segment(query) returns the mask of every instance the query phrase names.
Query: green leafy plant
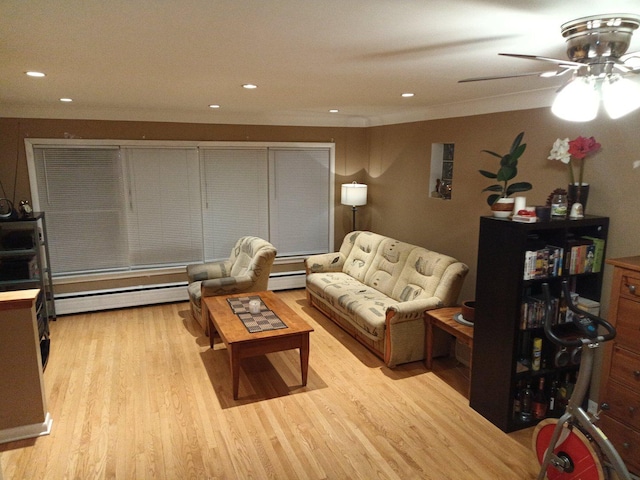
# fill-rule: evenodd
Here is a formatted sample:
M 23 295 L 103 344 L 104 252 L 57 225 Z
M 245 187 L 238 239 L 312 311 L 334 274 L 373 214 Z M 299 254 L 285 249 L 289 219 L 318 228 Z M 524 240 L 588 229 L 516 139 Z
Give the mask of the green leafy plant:
M 488 196 L 487 201 L 488 205 L 492 206 L 499 198 L 504 198 L 508 197 L 514 193 L 527 191 L 532 189 L 532 184 L 528 182 L 519 182 L 508 184 L 517 176 L 518 170 L 518 161 L 526 149 L 526 143 L 521 143 L 525 133 L 523 131 L 516 136 L 508 154 L 502 155 L 492 151 L 486 150 L 482 151 L 500 159 L 500 167 L 496 173 L 480 169 L 479 173 L 485 177 L 496 180 L 498 183 L 486 187 L 481 191 L 497 192 Z

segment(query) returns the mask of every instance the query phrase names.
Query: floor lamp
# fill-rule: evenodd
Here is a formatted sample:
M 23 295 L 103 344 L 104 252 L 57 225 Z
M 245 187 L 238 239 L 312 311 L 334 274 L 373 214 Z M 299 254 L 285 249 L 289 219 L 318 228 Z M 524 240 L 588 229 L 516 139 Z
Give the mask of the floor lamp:
M 341 195 L 341 204 L 352 206 L 353 218 L 353 224 L 352 231 L 356 231 L 356 216 L 357 206 L 363 206 L 367 204 L 367 184 L 359 184 L 355 181 L 349 184 L 342 184 Z

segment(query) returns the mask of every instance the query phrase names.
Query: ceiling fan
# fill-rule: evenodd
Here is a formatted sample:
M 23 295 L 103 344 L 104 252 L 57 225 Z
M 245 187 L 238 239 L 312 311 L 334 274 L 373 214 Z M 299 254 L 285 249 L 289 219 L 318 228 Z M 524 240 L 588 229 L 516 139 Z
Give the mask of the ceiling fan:
M 550 78 L 572 74 L 560 89 L 551 110 L 558 116 L 571 121 L 587 121 L 596 117 L 601 96 L 606 110 L 612 118 L 618 118 L 640 107 L 640 85 L 625 78 L 632 75 L 640 75 L 640 52 L 627 53 L 633 33 L 640 25 L 640 16 L 631 14 L 604 14 L 580 18 L 561 25 L 561 32 L 566 41 L 568 60 L 533 55 L 502 53 L 498 55 L 546 62 L 555 64 L 555 70 L 498 76 L 478 77 L 460 80 L 459 83 L 531 76 Z

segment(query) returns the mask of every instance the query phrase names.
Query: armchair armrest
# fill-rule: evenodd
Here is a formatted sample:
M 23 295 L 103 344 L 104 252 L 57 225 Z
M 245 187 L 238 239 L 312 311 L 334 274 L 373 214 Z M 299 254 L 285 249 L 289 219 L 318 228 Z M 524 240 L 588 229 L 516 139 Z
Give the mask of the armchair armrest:
M 187 265 L 187 274 L 189 282 L 200 281 L 210 279 L 229 277 L 232 265 L 230 260 L 224 260 L 224 261 L 204 263 L 205 264 L 193 264 Z
M 242 276 L 211 279 L 203 280 L 201 284 L 201 293 L 202 297 L 240 293 L 247 291 L 253 286 L 254 282 L 252 278 L 248 275 L 242 275 Z
M 325 272 L 340 272 L 347 258 L 341 252 L 330 252 L 332 253 L 321 254 L 309 256 L 305 261 L 305 266 L 306 274 Z

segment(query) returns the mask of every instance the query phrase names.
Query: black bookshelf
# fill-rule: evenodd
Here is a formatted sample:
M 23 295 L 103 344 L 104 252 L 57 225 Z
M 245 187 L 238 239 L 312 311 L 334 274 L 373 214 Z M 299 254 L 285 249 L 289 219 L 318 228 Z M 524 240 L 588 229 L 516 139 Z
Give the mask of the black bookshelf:
M 562 367 L 556 366 L 556 347 L 546 339 L 541 324 L 523 322 L 523 304 L 531 297 L 540 297 L 543 283 L 547 282 L 555 298 L 560 298 L 562 280 L 567 279 L 572 290 L 582 297 L 599 302 L 602 285 L 602 275 L 609 221 L 608 217 L 587 216 L 576 220 L 566 219 L 532 223 L 520 223 L 492 217 L 481 217 L 480 222 L 476 287 L 476 306 L 470 400 L 470 406 L 505 432 L 533 426 L 540 419 L 522 420 L 521 415 L 514 415 L 514 401 L 519 383 L 530 382 L 535 389 L 540 376 L 545 376 L 547 395 L 551 381 L 576 372 L 580 364 L 570 362 Z M 599 243 L 599 265 L 595 265 L 593 256 L 595 247 L 588 247 L 591 264 L 579 273 L 570 273 L 568 253 L 575 245 L 590 243 L 582 237 L 591 237 L 593 243 Z M 536 337 L 544 338 L 540 370 L 534 370 L 522 360 L 531 350 L 531 340 Z M 525 274 L 527 252 L 540 252 L 541 273 L 537 275 Z M 562 268 L 545 262 L 544 253 L 548 246 L 563 248 Z M 570 323 L 559 327 L 571 329 Z M 585 253 L 576 248 L 574 254 Z

